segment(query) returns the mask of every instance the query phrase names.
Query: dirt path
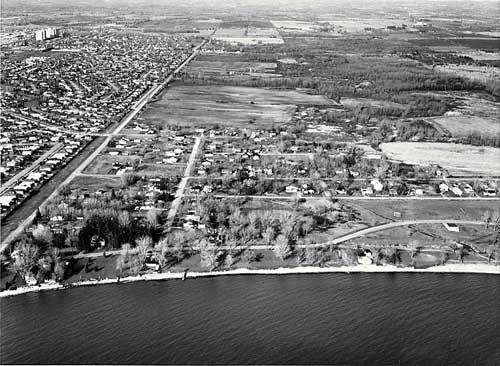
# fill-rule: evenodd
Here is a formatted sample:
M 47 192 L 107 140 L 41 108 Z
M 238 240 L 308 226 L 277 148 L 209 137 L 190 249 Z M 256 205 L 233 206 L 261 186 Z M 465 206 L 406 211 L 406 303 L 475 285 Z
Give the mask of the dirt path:
M 203 136 L 203 132 L 200 136 L 196 137 L 196 139 L 186 167 L 184 175 L 179 184 L 175 194 L 175 198 L 172 203 L 170 210 L 167 217 L 166 223 L 166 227 L 170 230 L 174 219 L 180 206 L 188 180 L 191 175 L 194 168 L 196 156 L 197 156 L 200 150 L 200 146 L 202 146 Z

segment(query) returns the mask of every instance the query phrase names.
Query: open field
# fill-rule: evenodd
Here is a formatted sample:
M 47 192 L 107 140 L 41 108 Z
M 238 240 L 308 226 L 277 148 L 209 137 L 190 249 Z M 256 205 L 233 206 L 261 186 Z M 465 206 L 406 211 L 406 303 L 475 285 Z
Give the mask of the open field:
M 447 37 L 445 38 L 424 38 L 414 39 L 410 40 L 412 43 L 423 46 L 439 47 L 448 46 L 461 46 L 479 50 L 492 51 L 500 51 L 500 43 L 497 39 L 493 38 L 479 37 L 466 37 L 462 38 L 454 37 Z
M 449 131 L 453 137 L 461 137 L 469 135 L 473 131 L 480 133 L 480 134 L 493 136 L 500 132 L 500 105 L 489 95 L 482 93 L 460 92 L 456 91 L 452 92 L 435 93 L 429 92 L 423 94 L 438 98 L 448 100 L 454 105 L 453 109 L 447 112 L 442 116 L 425 118 L 425 120 Z
M 288 122 L 297 104 L 306 104 L 329 105 L 333 104 L 328 98 L 318 95 L 310 95 L 305 92 L 296 90 L 283 90 L 263 88 L 236 87 L 224 86 L 188 86 L 182 85 L 173 87 L 161 96 L 160 100 L 149 105 L 142 116 L 145 120 L 149 120 L 161 125 L 189 125 L 204 126 L 216 124 L 243 128 L 262 127 L 270 127 L 274 124 L 280 124 Z
M 480 82 L 486 82 L 489 80 L 494 80 L 500 78 L 500 69 L 490 66 L 483 66 L 461 65 L 454 65 L 450 64 L 448 65 L 439 65 L 435 66 L 435 70 L 442 72 L 455 74 L 465 78 L 468 78 L 472 80 L 476 80 Z
M 250 45 L 281 44 L 285 43 L 276 29 L 271 27 L 267 28 L 259 27 L 255 27 L 251 26 L 226 27 L 220 27 L 212 37 L 213 39 L 235 45 L 241 44 L 242 45 Z
M 114 176 L 106 177 L 100 177 L 88 176 L 80 175 L 71 181 L 70 186 L 71 189 L 77 189 L 89 191 L 94 192 L 100 189 L 109 189 L 121 187 L 122 183 L 120 177 L 112 177 Z
M 99 155 L 90 165 L 85 168 L 83 172 L 86 174 L 94 174 L 105 175 L 107 174 L 112 175 L 116 175 L 116 169 L 114 169 L 113 164 L 117 162 L 124 165 L 128 164 L 132 165 L 140 160 L 140 157 L 136 155 L 126 156 L 119 156 Z
M 403 110 L 405 109 L 405 105 L 398 103 L 389 101 L 379 100 L 368 98 L 351 98 L 343 97 L 340 101 L 341 104 L 349 108 L 362 107 L 390 108 L 394 109 Z
M 187 74 L 198 74 L 203 76 L 212 75 L 222 76 L 233 75 L 244 75 L 266 77 L 276 77 L 281 75 L 275 72 L 277 67 L 277 64 L 273 62 L 257 62 L 248 60 L 248 58 L 243 55 L 235 54 L 214 54 L 205 54 L 198 57 L 190 63 L 190 64 L 186 69 Z
M 482 214 L 487 210 L 493 211 L 500 206 L 500 199 L 492 201 L 468 200 L 448 200 L 445 199 L 441 200 L 375 200 L 360 200 L 349 202 L 349 206 L 359 210 L 363 215 L 368 216 L 366 212 L 371 213 L 379 218 L 380 222 L 391 220 L 443 219 L 470 220 L 479 220 Z M 395 212 L 401 213 L 399 218 L 394 217 Z
M 318 31 L 319 25 L 315 23 L 306 21 L 288 20 L 271 20 L 271 23 L 277 28 L 283 31 L 288 32 L 305 33 L 310 32 L 314 32 Z
M 469 116 L 460 115 L 456 116 L 451 116 L 437 117 L 428 120 L 447 130 L 455 137 L 466 136 L 474 131 L 484 134 L 493 135 L 500 133 L 500 120 L 489 119 L 476 116 Z
M 388 26 L 401 26 L 403 23 L 408 24 L 408 21 L 403 19 L 397 20 L 393 19 L 373 18 L 349 18 L 344 20 L 334 19 L 329 19 L 327 15 L 327 17 L 322 17 L 320 21 L 326 21 L 333 25 L 334 25 L 336 31 L 341 33 L 345 32 L 350 33 L 364 32 L 366 28 L 367 29 L 384 29 Z
M 483 175 L 498 175 L 500 171 L 500 149 L 489 147 L 478 147 L 470 145 L 460 144 L 421 142 L 394 142 L 390 143 L 384 143 L 379 146 L 389 159 L 406 162 L 410 164 L 423 165 L 427 166 L 432 164 L 436 164 L 445 168 L 452 172 L 460 172 L 458 173 L 472 172 Z
M 177 165 L 159 164 L 145 163 L 147 164 L 142 164 L 133 172 L 136 174 L 142 176 L 142 175 L 146 176 L 155 177 L 179 177 L 183 175 L 185 169 L 185 165 Z

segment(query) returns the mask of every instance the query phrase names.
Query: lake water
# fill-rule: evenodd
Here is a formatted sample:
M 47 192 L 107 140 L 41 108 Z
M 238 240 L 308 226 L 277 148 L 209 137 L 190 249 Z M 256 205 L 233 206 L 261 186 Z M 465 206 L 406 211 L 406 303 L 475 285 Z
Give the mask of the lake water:
M 31 363 L 154 364 L 158 363 L 191 364 L 287 364 L 428 365 L 500 365 L 500 276 L 457 274 L 399 274 L 332 274 L 265 276 L 230 276 L 179 281 L 146 282 L 78 288 L 65 291 L 49 291 L 0 299 L 1 363 Z

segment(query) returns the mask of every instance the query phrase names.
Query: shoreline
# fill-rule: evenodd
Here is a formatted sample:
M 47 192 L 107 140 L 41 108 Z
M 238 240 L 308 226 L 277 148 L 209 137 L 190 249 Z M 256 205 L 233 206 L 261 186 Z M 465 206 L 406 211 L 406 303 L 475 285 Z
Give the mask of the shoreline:
M 350 273 L 429 273 L 436 274 L 449 273 L 456 274 L 460 273 L 465 274 L 495 274 L 500 275 L 500 266 L 488 264 L 451 264 L 439 266 L 435 266 L 423 269 L 417 269 L 410 267 L 399 267 L 391 265 L 384 265 L 384 266 L 369 264 L 364 265 L 333 267 L 317 267 L 313 266 L 295 267 L 283 267 L 272 269 L 255 269 L 241 268 L 223 271 L 203 272 L 188 272 L 185 279 L 234 275 L 276 275 L 299 274 Z M 63 290 L 77 287 L 136 282 L 143 281 L 182 280 L 184 272 L 166 272 L 164 273 L 149 273 L 138 276 L 130 276 L 121 278 L 118 283 L 118 278 L 114 278 L 99 280 L 87 280 L 73 283 L 69 285 L 53 284 L 43 284 L 39 286 L 22 287 L 15 290 L 7 290 L 0 292 L 0 298 L 8 297 L 33 292 L 37 292 L 51 290 Z

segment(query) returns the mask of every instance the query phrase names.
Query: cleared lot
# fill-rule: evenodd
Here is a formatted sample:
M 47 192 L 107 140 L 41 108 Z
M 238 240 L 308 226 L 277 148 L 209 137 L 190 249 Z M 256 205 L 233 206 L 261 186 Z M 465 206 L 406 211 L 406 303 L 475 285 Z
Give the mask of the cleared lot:
M 460 174 L 473 173 L 483 175 L 498 175 L 500 171 L 500 149 L 491 147 L 478 147 L 470 145 L 445 143 L 419 142 L 394 142 L 392 143 L 384 143 L 379 146 L 385 154 L 391 159 L 405 162 L 410 164 L 423 165 L 427 165 L 436 164 L 445 168 L 451 172 Z
M 289 121 L 297 105 L 303 104 L 332 105 L 332 101 L 323 96 L 307 94 L 306 91 L 243 87 L 221 86 L 190 86 L 180 85 L 170 89 L 161 96 L 160 100 L 148 106 L 142 117 L 147 121 L 156 125 L 189 125 L 204 126 L 217 124 L 227 126 L 246 128 L 270 127 L 274 124 L 281 124 Z

